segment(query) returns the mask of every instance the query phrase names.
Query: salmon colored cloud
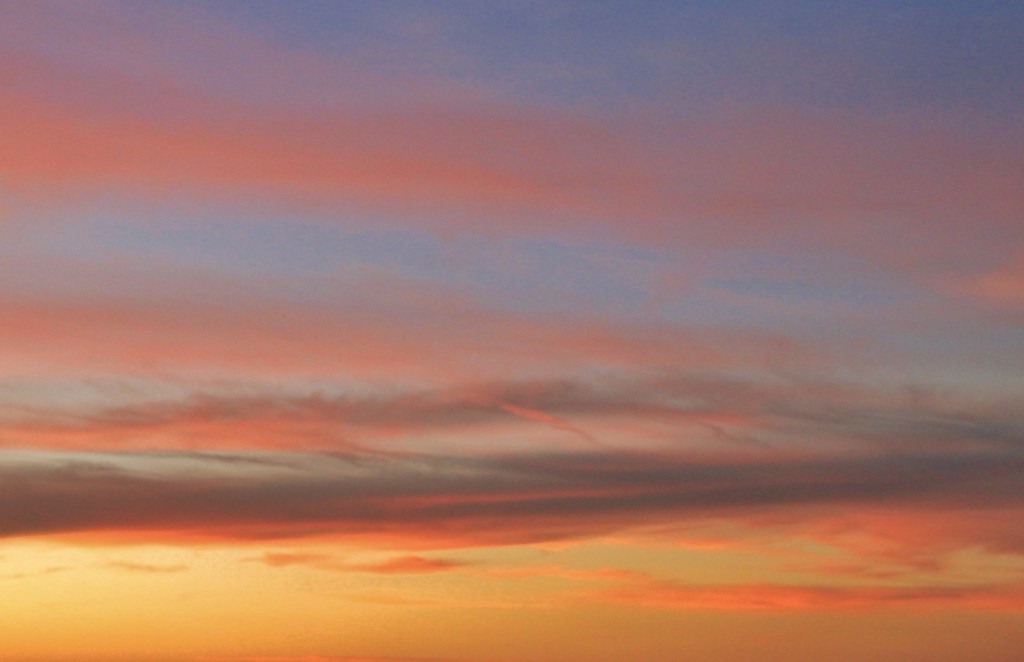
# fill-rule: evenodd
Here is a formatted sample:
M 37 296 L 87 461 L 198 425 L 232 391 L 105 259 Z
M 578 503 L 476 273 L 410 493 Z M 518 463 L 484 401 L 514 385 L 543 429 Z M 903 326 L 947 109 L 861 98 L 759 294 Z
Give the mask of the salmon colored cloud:
M 102 108 L 83 113 L 73 101 L 40 94 L 33 87 L 59 87 L 62 74 L 16 59 L 7 62 L 9 80 L 53 77 L 50 86 L 8 86 L 0 95 L 0 122 L 9 129 L 0 138 L 0 171 L 9 187 L 43 198 L 119 194 L 133 196 L 253 196 L 268 202 L 338 213 L 351 205 L 387 211 L 394 221 L 507 236 L 536 235 L 585 228 L 646 243 L 698 241 L 711 246 L 774 242 L 778 232 L 799 232 L 805 245 L 831 245 L 912 269 L 958 251 L 960 233 L 985 228 L 978 236 L 993 252 L 1006 249 L 999 237 L 1020 237 L 1016 222 L 1024 206 L 1017 182 L 1024 171 L 1018 141 L 993 126 L 976 139 L 965 138 L 958 124 L 920 128 L 915 122 L 782 111 L 727 113 L 713 118 L 621 119 L 476 104 L 453 108 L 412 99 L 406 111 L 333 108 L 302 113 L 246 108 L 184 92 L 175 99 L 183 119 L 171 120 L 141 109 Z M 165 89 L 139 95 L 139 106 L 160 108 Z M 98 71 L 97 89 L 109 87 Z M 928 241 L 904 240 L 924 235 Z
M 653 378 L 634 369 L 590 378 L 498 380 L 412 387 L 324 389 L 301 386 L 259 388 L 247 382 L 193 386 L 184 381 L 173 389 L 176 394 L 147 396 L 145 381 L 125 393 L 114 387 L 96 389 L 94 404 L 58 404 L 31 397 L 0 410 L 0 443 L 10 448 L 100 450 L 258 450 L 343 452 L 356 455 L 394 457 L 422 454 L 425 448 L 477 457 L 503 449 L 520 451 L 560 449 L 565 452 L 594 450 L 675 451 L 692 453 L 700 461 L 774 461 L 804 457 L 866 458 L 879 453 L 1007 453 L 1018 447 L 1022 424 L 1012 401 L 996 406 L 975 402 L 965 395 L 928 401 L 864 385 L 739 378 L 697 370 L 679 370 Z M 509 407 L 545 415 L 509 415 Z M 155 395 L 168 384 L 149 385 Z
M 304 566 L 322 570 L 342 572 L 357 572 L 388 575 L 395 574 L 430 574 L 457 570 L 470 564 L 458 560 L 410 555 L 397 556 L 382 561 L 361 563 L 348 562 L 323 553 L 295 552 L 267 552 L 254 560 L 272 567 Z
M 1018 321 L 1024 309 L 1024 259 L 1015 254 L 1006 265 L 994 268 L 989 267 L 973 276 L 960 278 L 948 288 L 955 294 L 976 300 L 995 310 L 1013 315 Z
M 27 191 L 94 194 L 114 188 L 133 194 L 164 196 L 180 190 L 199 195 L 247 193 L 308 207 L 335 207 L 346 202 L 403 210 L 422 208 L 430 216 L 452 207 L 475 214 L 550 209 L 560 212 L 603 216 L 608 197 L 616 208 L 636 211 L 646 206 L 648 175 L 590 161 L 599 158 L 589 136 L 574 136 L 555 121 L 505 121 L 497 117 L 454 115 L 423 118 L 375 116 L 325 119 L 283 118 L 252 119 L 236 115 L 184 124 L 162 124 L 140 118 L 79 116 L 74 109 L 29 98 L 4 96 L 0 120 L 9 129 L 0 143 L 0 167 L 9 185 Z M 533 173 L 530 166 L 545 162 L 556 177 Z M 613 148 L 609 135 L 597 141 L 604 149 Z M 438 142 L 433 136 L 451 136 Z
M 150 299 L 101 295 L 84 300 L 65 297 L 0 297 L 0 341 L 7 350 L 9 370 L 35 373 L 161 375 L 178 372 L 321 377 L 344 374 L 351 378 L 385 378 L 445 380 L 478 380 L 510 374 L 556 374 L 585 365 L 629 366 L 738 365 L 744 362 L 772 363 L 782 350 L 788 359 L 817 353 L 771 333 L 712 331 L 656 322 L 637 324 L 604 321 L 585 315 L 548 319 L 496 309 L 440 287 L 409 285 L 405 294 L 393 293 L 384 283 L 372 298 L 355 286 L 340 285 L 332 302 L 319 306 L 276 298 L 211 298 L 165 295 Z
M 1022 427 L 1014 401 L 991 405 L 963 394 L 930 401 L 866 385 L 741 378 L 697 369 L 666 371 L 656 378 L 635 369 L 586 378 L 516 379 L 443 383 L 417 387 L 348 388 L 335 390 L 298 386 L 271 388 L 246 383 L 197 386 L 181 383 L 173 395 L 145 396 L 145 382 L 126 395 L 115 388 L 97 389 L 95 404 L 58 405 L 31 398 L 0 411 L 0 442 L 17 448 L 140 449 L 255 449 L 343 451 L 370 455 L 420 453 L 426 444 L 439 452 L 447 442 L 466 440 L 460 451 L 472 457 L 491 452 L 473 439 L 519 438 L 511 447 L 523 450 L 553 443 L 566 451 L 599 449 L 685 449 L 706 459 L 775 459 L 807 455 L 863 458 L 880 452 L 917 453 L 1011 452 L 1018 445 Z M 391 441 L 421 441 L 413 447 L 392 446 Z
M 688 585 L 684 583 L 648 581 L 635 586 L 611 589 L 593 594 L 594 598 L 619 604 L 669 610 L 755 611 L 778 612 L 803 611 L 849 611 L 887 609 L 944 609 L 1018 612 L 1024 609 L 1024 588 L 1019 585 L 901 587 L 895 586 L 802 586 L 771 584 L 753 584 L 729 586 Z

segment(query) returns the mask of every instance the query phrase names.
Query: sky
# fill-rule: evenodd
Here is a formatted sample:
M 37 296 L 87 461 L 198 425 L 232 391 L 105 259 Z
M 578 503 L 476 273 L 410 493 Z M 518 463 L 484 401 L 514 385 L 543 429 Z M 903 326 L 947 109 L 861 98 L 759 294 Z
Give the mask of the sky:
M 110 1 L 0 0 L 0 588 L 0 658 L 14 662 L 139 660 L 145 662 L 611 662 L 619 660 L 1005 662 L 1018 659 L 1024 628 L 1024 5 L 1017 2 L 755 2 L 186 0 Z

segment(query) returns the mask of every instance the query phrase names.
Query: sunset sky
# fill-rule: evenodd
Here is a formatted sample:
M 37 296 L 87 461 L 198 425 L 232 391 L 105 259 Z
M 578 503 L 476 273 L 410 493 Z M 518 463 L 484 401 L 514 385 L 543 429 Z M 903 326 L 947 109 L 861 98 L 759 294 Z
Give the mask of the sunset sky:
M 188 0 L 0 0 L 0 661 L 195 662 L 1015 662 L 1024 643 L 1024 3 L 963 1 L 751 2 Z

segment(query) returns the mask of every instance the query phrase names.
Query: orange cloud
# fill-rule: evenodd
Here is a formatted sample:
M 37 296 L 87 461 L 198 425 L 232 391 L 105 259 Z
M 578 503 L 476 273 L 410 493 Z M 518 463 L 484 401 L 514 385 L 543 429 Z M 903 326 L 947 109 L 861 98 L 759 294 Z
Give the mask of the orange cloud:
M 354 657 L 348 656 L 339 657 L 333 656 L 315 656 L 204 656 L 193 658 L 198 662 L 475 662 L 464 658 L 456 660 L 447 660 L 439 658 Z
M 357 571 L 385 574 L 415 574 L 444 572 L 465 566 L 465 562 L 446 559 L 426 558 L 415 555 L 407 555 L 393 558 L 379 563 L 350 564 L 349 568 Z
M 753 584 L 712 586 L 690 585 L 679 582 L 659 582 L 654 580 L 594 593 L 591 597 L 619 604 L 673 610 L 758 611 L 778 612 L 797 611 L 838 611 L 888 608 L 976 610 L 1018 612 L 1024 610 L 1024 587 L 1019 585 L 993 586 L 937 586 L 915 587 L 881 586 L 798 586 L 774 584 Z
M 106 565 L 112 568 L 136 572 L 151 573 L 160 574 L 181 572 L 187 570 L 187 566 L 182 564 L 162 565 L 124 561 L 112 561 Z
M 469 564 L 455 559 L 431 558 L 415 555 L 398 556 L 383 561 L 368 563 L 351 563 L 339 560 L 327 554 L 302 552 L 266 552 L 256 560 L 272 567 L 284 567 L 298 565 L 307 566 L 319 569 L 344 572 L 361 572 L 379 574 L 424 574 L 453 571 Z
M 645 578 L 644 573 L 614 568 L 606 568 L 591 570 L 583 570 L 550 565 L 542 566 L 503 567 L 477 571 L 479 575 L 493 579 L 517 579 L 543 577 L 582 582 L 630 581 Z

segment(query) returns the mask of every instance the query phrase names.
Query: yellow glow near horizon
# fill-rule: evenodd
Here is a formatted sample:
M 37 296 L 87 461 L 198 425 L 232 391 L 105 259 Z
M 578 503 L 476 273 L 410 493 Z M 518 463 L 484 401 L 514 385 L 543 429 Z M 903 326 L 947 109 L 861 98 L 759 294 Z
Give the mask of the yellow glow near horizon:
M 929 641 L 930 659 L 951 661 L 966 653 L 976 627 L 992 636 L 984 645 L 993 652 L 1004 650 L 1013 636 L 1024 634 L 1022 614 L 985 615 L 955 610 L 891 608 L 834 612 L 796 611 L 673 610 L 602 601 L 602 590 L 630 580 L 630 572 L 698 584 L 741 584 L 787 562 L 736 552 L 595 544 L 569 546 L 562 549 L 514 548 L 458 550 L 430 555 L 464 563 L 447 572 L 390 573 L 367 571 L 395 554 L 320 544 L 196 548 L 163 546 L 81 547 L 62 544 L 10 542 L 1 548 L 6 597 L 0 608 L 0 637 L 6 659 L 180 659 L 308 656 L 431 657 L 442 659 L 610 662 L 632 656 L 678 655 L 690 659 L 797 661 L 818 659 L 851 660 L 915 642 L 923 630 L 945 624 Z M 884 645 L 870 633 L 885 632 Z

